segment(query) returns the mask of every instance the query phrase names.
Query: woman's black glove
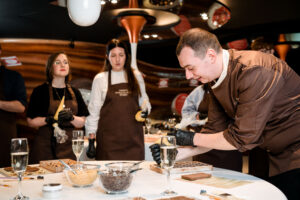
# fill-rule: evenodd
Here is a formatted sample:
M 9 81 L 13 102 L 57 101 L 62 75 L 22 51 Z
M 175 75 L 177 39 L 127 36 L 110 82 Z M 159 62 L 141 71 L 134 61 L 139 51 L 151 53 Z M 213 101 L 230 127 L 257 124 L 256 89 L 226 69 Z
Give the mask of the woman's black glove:
M 168 135 L 172 135 L 176 137 L 176 144 L 182 146 L 195 146 L 193 142 L 194 137 L 195 133 L 196 132 L 184 131 L 180 129 L 176 129 L 172 132 L 168 133 Z
M 141 117 L 143 118 L 147 118 L 148 116 L 148 110 L 143 111 L 141 113 Z
M 70 121 L 74 120 L 73 114 L 71 110 L 67 109 L 63 109 L 63 110 L 59 112 L 58 117 L 58 123 L 59 127 L 63 128 L 67 127 L 70 127 L 71 126 Z
M 161 162 L 160 151 L 160 145 L 158 144 L 154 144 L 149 147 L 152 153 L 153 160 L 156 162 L 159 167 Z
M 91 158 L 95 158 L 96 156 L 95 142 L 95 138 L 89 138 L 88 141 L 89 139 L 89 143 L 88 148 L 86 152 L 87 157 L 93 159 Z
M 57 122 L 54 118 L 54 117 L 50 115 L 45 118 L 45 122 L 46 122 L 48 126 L 52 126 L 53 124 Z

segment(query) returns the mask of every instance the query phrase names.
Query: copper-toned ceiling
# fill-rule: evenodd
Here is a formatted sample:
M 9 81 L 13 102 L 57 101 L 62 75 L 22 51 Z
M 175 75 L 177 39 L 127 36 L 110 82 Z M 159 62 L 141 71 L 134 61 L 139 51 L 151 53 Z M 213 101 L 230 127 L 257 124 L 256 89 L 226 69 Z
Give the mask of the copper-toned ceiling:
M 105 14 L 107 10 L 128 7 L 128 0 L 119 0 L 119 4 L 114 4 L 108 3 L 104 6 L 99 19 L 95 24 L 89 27 L 80 27 L 74 24 L 70 19 L 65 7 L 57 6 L 56 0 L 0 0 L 0 38 L 34 38 L 53 39 L 95 42 L 104 44 L 113 37 L 121 37 L 126 38 L 126 34 L 125 30 L 116 24 L 109 15 Z M 211 0 L 180 0 L 183 6 L 178 6 L 171 11 L 177 14 L 182 15 L 190 27 L 199 27 L 210 30 L 217 34 L 222 43 L 241 38 L 252 38 L 261 35 L 275 35 L 279 33 L 292 32 L 300 32 L 300 24 L 299 0 L 288 0 L 284 1 L 280 0 L 220 0 L 221 3 L 227 6 L 231 13 L 229 22 L 220 28 L 215 30 L 210 29 L 205 21 L 200 17 L 200 13 L 207 12 L 208 8 L 217 1 Z M 141 33 L 150 35 L 157 34 L 156 38 L 145 38 L 141 34 L 138 50 L 138 59 L 145 59 L 147 62 L 153 60 L 154 64 L 159 64 L 167 66 L 178 66 L 174 51 L 179 36 L 171 29 L 158 30 L 152 31 L 145 28 Z M 148 0 L 138 0 L 140 7 L 143 7 L 143 2 Z M 152 58 L 147 54 L 151 54 Z

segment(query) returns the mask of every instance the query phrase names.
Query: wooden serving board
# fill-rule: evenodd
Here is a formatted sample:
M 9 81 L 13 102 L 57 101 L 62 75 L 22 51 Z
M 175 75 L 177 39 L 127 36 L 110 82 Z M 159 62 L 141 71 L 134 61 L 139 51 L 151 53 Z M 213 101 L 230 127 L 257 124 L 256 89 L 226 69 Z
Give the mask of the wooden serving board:
M 41 175 L 50 173 L 52 173 L 47 170 L 38 166 L 27 166 L 26 170 L 24 174 L 24 176 Z M 13 176 L 17 176 L 13 171 L 12 167 L 7 167 L 3 168 L 0 168 L 0 173 L 7 177 Z
M 174 196 L 176 197 L 171 197 L 167 198 L 155 199 L 158 200 L 201 200 L 199 199 L 193 198 L 193 197 L 179 196 Z
M 206 170 L 212 170 L 213 168 L 213 166 L 202 162 L 196 161 L 177 161 L 171 171 L 171 173 L 189 173 L 201 171 Z M 161 167 L 156 164 L 151 164 L 150 167 L 150 169 L 158 173 L 162 173 L 161 174 L 165 171 Z
M 64 170 L 64 166 L 58 161 L 60 160 L 46 160 L 44 161 L 40 161 L 40 162 L 39 166 L 44 168 L 50 171 L 55 173 L 62 172 Z M 67 159 L 60 159 L 63 161 L 67 164 L 70 165 L 76 164 L 76 161 L 75 160 Z

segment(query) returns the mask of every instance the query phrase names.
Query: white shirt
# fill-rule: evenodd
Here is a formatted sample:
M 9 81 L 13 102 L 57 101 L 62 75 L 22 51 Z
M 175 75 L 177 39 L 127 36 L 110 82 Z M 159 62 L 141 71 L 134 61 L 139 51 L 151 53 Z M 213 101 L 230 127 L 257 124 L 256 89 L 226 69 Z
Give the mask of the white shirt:
M 98 122 L 100 118 L 100 111 L 104 103 L 106 96 L 108 88 L 108 72 L 106 71 L 97 74 L 94 79 L 92 85 L 91 96 L 88 108 L 90 115 L 86 118 L 85 127 L 87 136 L 91 133 L 96 133 L 98 126 Z M 141 95 L 139 98 L 139 106 L 144 110 L 148 110 L 149 114 L 151 110 L 151 105 L 148 97 L 146 93 L 145 84 L 142 75 L 136 68 L 133 72 L 138 82 L 140 89 Z M 122 83 L 127 83 L 126 72 L 124 71 L 111 71 L 111 85 Z
M 222 49 L 223 55 L 222 53 L 223 61 L 223 69 L 221 74 L 217 81 L 212 87 L 212 89 L 214 89 L 218 87 L 223 81 L 225 78 L 227 74 L 228 67 L 229 61 L 229 54 L 228 50 Z
M 205 124 L 207 122 L 207 118 L 202 120 L 198 120 L 197 117 L 198 113 L 198 108 L 203 99 L 205 92 L 203 88 L 203 85 L 199 85 L 201 86 L 196 87 L 188 96 L 185 100 L 184 104 L 182 108 L 181 115 L 182 113 L 182 118 L 181 122 L 175 127 L 182 129 L 186 128 L 189 125 L 193 126 L 200 125 L 200 126 Z

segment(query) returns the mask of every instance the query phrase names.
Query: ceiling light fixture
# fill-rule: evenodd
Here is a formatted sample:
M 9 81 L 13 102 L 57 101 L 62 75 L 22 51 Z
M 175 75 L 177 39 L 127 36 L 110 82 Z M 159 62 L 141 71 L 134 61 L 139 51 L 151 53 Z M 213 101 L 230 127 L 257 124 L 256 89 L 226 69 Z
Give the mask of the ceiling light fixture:
M 68 0 L 67 3 L 68 12 L 71 19 L 74 23 L 80 26 L 90 26 L 97 22 L 98 19 L 100 15 L 101 9 L 101 2 L 98 0 Z
M 172 9 L 179 6 L 179 7 L 182 6 L 183 2 L 183 0 L 143 0 L 143 3 L 144 7 L 153 9 L 166 10 Z

